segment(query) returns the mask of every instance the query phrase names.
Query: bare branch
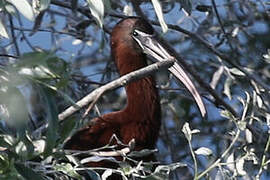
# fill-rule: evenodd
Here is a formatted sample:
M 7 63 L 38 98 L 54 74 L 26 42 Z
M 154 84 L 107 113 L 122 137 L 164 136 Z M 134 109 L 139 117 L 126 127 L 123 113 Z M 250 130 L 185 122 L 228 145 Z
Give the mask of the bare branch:
M 96 89 L 86 96 L 80 100 L 74 105 L 68 108 L 63 112 L 58 115 L 59 120 L 61 121 L 73 114 L 91 102 L 96 99 L 97 96 L 100 96 L 100 94 L 104 94 L 107 91 L 112 90 L 116 88 L 124 86 L 131 82 L 139 79 L 155 72 L 162 68 L 167 68 L 171 66 L 175 61 L 173 58 L 172 60 L 168 60 L 163 62 L 158 62 L 150 65 L 146 67 L 130 73 L 123 76 L 97 89 Z

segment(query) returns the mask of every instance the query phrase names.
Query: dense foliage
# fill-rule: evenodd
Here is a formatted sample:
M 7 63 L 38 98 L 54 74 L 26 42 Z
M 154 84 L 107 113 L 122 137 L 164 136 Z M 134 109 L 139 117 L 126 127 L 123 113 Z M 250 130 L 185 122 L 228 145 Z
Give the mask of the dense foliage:
M 122 174 L 124 179 L 137 177 L 149 179 L 204 179 L 269 179 L 270 146 L 270 2 L 266 0 L 168 0 L 164 1 L 86 0 L 1 0 L 0 5 L 0 33 L 1 37 L 0 48 L 0 179 L 83 179 L 82 172 L 94 179 L 106 178 L 112 173 Z M 113 169 L 86 167 L 85 162 L 107 159 L 117 161 L 112 157 L 97 154 L 102 148 L 87 152 L 63 151 L 63 144 L 68 137 L 94 117 L 123 108 L 126 102 L 123 88 L 110 91 L 91 99 L 91 103 L 70 115 L 62 114 L 64 110 L 72 105 L 78 108 L 76 102 L 94 90 L 117 78 L 116 68 L 110 56 L 109 38 L 111 29 L 121 18 L 133 15 L 145 17 L 162 36 L 179 54 L 188 65 L 187 69 L 203 97 L 209 116 L 203 120 L 190 94 L 169 75 L 164 70 L 155 74 L 160 92 L 162 108 L 162 126 L 157 146 L 158 152 L 151 150 L 126 153 L 124 149 L 118 153 L 130 160 L 134 157 L 154 152 L 161 164 L 151 173 L 152 163 L 135 162 L 136 166 L 122 162 L 118 162 L 121 168 Z M 81 159 L 76 158 L 82 154 L 87 158 Z M 108 144 L 107 148 L 114 150 L 114 146 Z M 132 147 L 132 142 L 126 147 Z

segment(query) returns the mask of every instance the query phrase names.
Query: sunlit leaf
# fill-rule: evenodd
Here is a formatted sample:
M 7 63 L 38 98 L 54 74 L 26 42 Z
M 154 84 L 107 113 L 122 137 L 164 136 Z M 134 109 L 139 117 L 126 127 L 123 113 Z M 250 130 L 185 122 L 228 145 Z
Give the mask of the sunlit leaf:
M 109 169 L 105 170 L 106 171 L 102 174 L 101 178 L 105 180 L 106 179 L 110 176 L 111 176 L 113 172 L 112 169 Z
M 78 39 L 76 39 L 72 41 L 73 46 L 74 45 L 78 45 L 82 43 L 82 40 Z
M 6 4 L 5 7 L 6 11 L 13 16 L 18 17 L 17 11 L 15 7 L 10 4 Z
M 160 24 L 162 29 L 163 33 L 166 33 L 168 31 L 168 27 L 164 19 L 164 18 L 161 5 L 159 1 L 160 0 L 152 0 L 152 3 L 154 8 Z
M 247 174 L 248 173 L 244 170 L 244 166 L 245 160 L 244 158 L 241 158 L 237 160 L 236 163 L 237 174 L 241 176 L 243 176 Z
M 100 28 L 102 28 L 103 24 L 104 8 L 103 0 L 87 0 L 91 13 L 95 19 Z
M 44 152 L 46 143 L 45 140 L 40 139 L 33 142 L 33 143 L 35 150 L 36 153 L 40 154 Z
M 232 74 L 240 76 L 245 76 L 245 74 L 243 72 L 236 68 L 233 68 L 229 69 Z
M 81 160 L 80 163 L 83 164 L 90 162 L 99 162 L 104 160 L 105 161 L 117 162 L 116 163 L 118 162 L 115 158 L 111 157 L 94 156 L 90 156 L 92 157 L 88 157 Z
M 78 166 L 79 165 L 78 161 L 74 156 L 66 154 L 65 157 L 72 163 L 76 165 L 74 166 Z
M 204 147 L 202 147 L 198 149 L 195 151 L 195 154 L 200 155 L 209 156 L 213 154 L 211 153 L 213 153 L 211 149 Z
M 240 130 L 243 131 L 246 129 L 246 124 L 248 124 L 244 121 L 240 121 L 237 123 Z
M 268 49 L 267 52 L 267 54 L 263 54 L 263 57 L 264 61 L 270 64 L 270 49 Z
M 231 92 L 231 88 L 230 90 L 232 83 L 233 85 L 233 79 L 229 77 L 228 76 L 224 84 L 224 88 L 223 93 L 231 100 L 232 99 Z
M 132 6 L 127 4 L 127 5 L 124 6 L 124 8 L 123 13 L 127 16 L 133 16 L 133 10 Z
M 256 93 L 256 98 L 257 104 L 259 108 L 262 108 L 263 104 L 263 102 L 262 98 L 258 95 Z
M 252 143 L 253 142 L 252 138 L 253 140 L 252 136 L 253 138 L 252 133 L 249 129 L 245 129 L 245 134 L 246 140 L 248 143 Z
M 200 133 L 200 130 L 198 129 L 194 129 L 190 132 L 193 134 Z
M 188 141 L 191 141 L 192 135 L 191 128 L 190 130 L 189 123 L 186 122 L 183 126 L 182 131 L 183 132 L 185 136 Z
M 248 107 L 250 103 L 250 96 L 248 92 L 245 92 L 246 96 L 246 101 L 244 100 L 240 97 L 238 97 L 239 100 L 242 104 L 244 109 L 243 110 L 243 111 L 241 119 L 243 122 L 245 118 L 248 111 Z
M 234 172 L 235 170 L 234 154 L 235 153 L 232 153 L 227 157 L 226 162 L 227 166 L 230 171 Z
M 219 70 L 216 70 L 212 77 L 212 79 L 210 85 L 213 89 L 215 89 L 224 71 L 224 66 L 221 66 L 217 69 Z
M 43 11 L 47 9 L 49 6 L 51 2 L 51 0 L 39 0 L 39 5 L 40 3 L 39 10 L 39 11 Z
M 1 19 L 0 20 L 0 36 L 4 37 L 5 38 L 9 38 L 9 36 L 5 27 Z
M 165 165 L 161 165 L 157 166 L 154 172 L 149 178 L 150 180 L 151 178 L 158 179 L 168 179 L 169 177 L 170 172 L 178 168 L 185 167 L 188 165 L 181 163 L 172 163 L 174 164 Z
M 29 20 L 31 21 L 35 21 L 33 20 L 35 19 L 33 10 L 31 6 L 27 0 L 6 0 L 16 7 L 19 12 L 25 17 Z

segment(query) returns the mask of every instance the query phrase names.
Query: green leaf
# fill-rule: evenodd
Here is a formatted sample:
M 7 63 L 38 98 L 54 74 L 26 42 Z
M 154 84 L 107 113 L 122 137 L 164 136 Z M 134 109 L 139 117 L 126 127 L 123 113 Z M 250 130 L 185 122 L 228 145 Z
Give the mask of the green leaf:
M 44 93 L 47 98 L 48 104 L 47 108 L 48 110 L 48 126 L 46 134 L 46 143 L 44 155 L 47 156 L 48 156 L 52 153 L 52 149 L 55 147 L 56 143 L 57 140 L 59 136 L 58 131 L 58 125 L 59 119 L 58 121 L 58 116 L 55 99 L 54 100 L 54 95 L 51 90 L 47 89 L 45 89 L 45 93 Z
M 67 63 L 63 60 L 57 57 L 52 53 L 48 52 L 30 52 L 32 53 L 27 53 L 25 54 L 21 57 L 19 62 L 13 65 L 13 71 L 25 76 L 30 76 L 31 78 L 40 79 L 53 79 L 57 78 L 58 80 L 57 82 L 63 84 L 61 85 L 66 85 L 67 83 L 68 78 L 67 67 L 68 69 Z
M 26 102 L 24 97 L 21 93 L 20 90 L 15 87 L 14 88 L 12 84 L 9 84 L 9 85 L 6 92 L 0 92 L 1 105 L 2 104 L 4 104 L 7 109 L 9 115 L 10 116 L 6 117 L 6 123 L 10 126 L 19 129 L 24 127 L 28 121 L 28 111 L 26 106 Z
M 168 31 L 168 27 L 164 19 L 164 18 L 161 5 L 159 1 L 160 0 L 152 0 L 152 3 L 154 8 L 160 24 L 162 29 L 163 33 L 166 33 Z
M 226 118 L 230 120 L 234 120 L 234 116 L 232 115 L 230 111 L 226 110 L 221 110 L 220 113 L 221 116 Z
M 35 19 L 33 10 L 31 6 L 28 2 L 27 0 L 6 0 L 10 3 L 15 6 L 20 13 L 29 20 L 31 21 L 35 21 L 33 20 Z
M 26 179 L 28 180 L 29 178 L 29 180 L 32 179 L 37 179 L 35 180 L 39 179 L 43 180 L 43 179 L 45 180 L 45 178 L 42 178 L 44 177 L 34 171 L 30 168 L 21 163 L 15 163 L 15 167 L 16 169 L 20 174 L 21 175 Z
M 54 168 L 55 170 L 63 172 L 71 177 L 75 178 L 76 179 L 81 180 L 83 179 L 82 176 L 77 173 L 74 169 L 70 163 L 60 163 L 62 164 L 58 164 L 54 166 Z
M 104 27 L 103 26 L 103 22 L 104 10 L 104 5 L 102 0 L 87 0 L 91 13 L 95 19 L 100 28 Z
M 62 124 L 60 132 L 61 133 L 60 136 L 62 140 L 63 138 L 63 140 L 67 138 L 70 134 L 71 136 L 71 133 L 76 124 L 77 120 L 76 118 L 72 117 L 68 118 L 67 120 L 63 121 L 62 120 Z
M 181 163 L 172 163 L 174 164 L 164 165 L 160 165 L 155 169 L 154 173 L 147 177 L 147 179 L 169 179 L 169 175 L 171 171 L 173 171 L 178 168 L 182 167 L 186 167 L 188 165 Z

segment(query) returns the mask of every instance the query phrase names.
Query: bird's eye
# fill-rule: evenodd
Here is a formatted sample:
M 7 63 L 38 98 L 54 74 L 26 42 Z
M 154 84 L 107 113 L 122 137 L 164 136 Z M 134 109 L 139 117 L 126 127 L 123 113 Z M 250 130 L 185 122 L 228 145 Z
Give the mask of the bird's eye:
M 133 31 L 132 35 L 134 36 L 138 36 L 138 33 L 135 31 Z

